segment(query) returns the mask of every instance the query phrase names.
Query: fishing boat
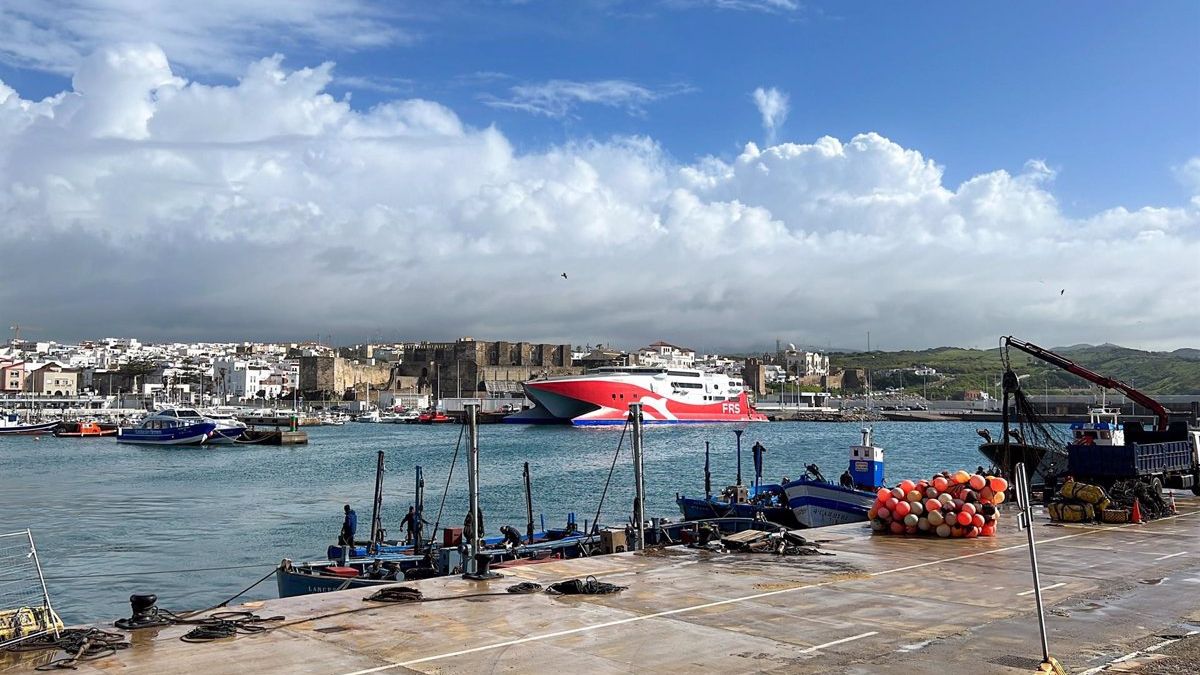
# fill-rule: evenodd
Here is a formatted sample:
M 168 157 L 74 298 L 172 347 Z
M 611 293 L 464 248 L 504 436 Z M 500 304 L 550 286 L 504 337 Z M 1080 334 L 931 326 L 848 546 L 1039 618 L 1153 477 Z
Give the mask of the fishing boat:
M 46 422 L 31 423 L 27 421 L 23 423 L 18 415 L 11 413 L 0 415 L 0 435 L 13 434 L 35 434 L 52 433 L 60 424 L 58 420 Z
M 209 439 L 217 429 L 216 423 L 206 419 L 195 410 L 184 408 L 160 410 L 146 417 L 136 427 L 120 429 L 117 438 L 118 443 L 148 445 L 200 445 Z
M 861 444 L 850 447 L 848 470 L 837 484 L 825 479 L 818 467 L 810 463 L 800 478 L 777 484 L 762 483 L 762 453 L 757 443 L 755 450 L 755 482 L 748 486 L 738 484 L 727 488 L 719 495 L 709 495 L 703 498 L 690 498 L 677 493 L 676 502 L 686 521 L 717 516 L 746 517 L 772 522 L 782 526 L 811 528 L 867 520 L 867 513 L 876 496 L 875 490 L 883 483 L 883 450 L 873 444 L 871 427 L 863 426 Z M 706 450 L 706 485 L 708 481 L 707 454 Z
M 75 437 L 79 438 L 116 436 L 119 430 L 116 424 L 103 424 L 94 420 L 71 423 L 62 423 L 59 428 L 54 431 L 54 435 L 58 437 Z

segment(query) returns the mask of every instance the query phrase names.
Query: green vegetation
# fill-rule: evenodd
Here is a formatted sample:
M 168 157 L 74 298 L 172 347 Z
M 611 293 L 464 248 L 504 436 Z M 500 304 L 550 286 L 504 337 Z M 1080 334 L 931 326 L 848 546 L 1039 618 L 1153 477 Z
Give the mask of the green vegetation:
M 959 398 L 967 390 L 995 391 L 1003 369 L 1000 349 L 980 350 L 943 347 L 920 351 L 836 353 L 830 355 L 832 367 L 870 369 L 873 386 L 877 389 L 896 387 L 911 393 L 922 394 L 927 381 L 929 399 Z M 1173 352 L 1148 352 L 1106 344 L 1101 346 L 1080 345 L 1052 350 L 1098 373 L 1128 383 L 1149 394 L 1200 394 L 1200 350 L 1180 349 Z M 1048 388 L 1051 393 L 1081 392 L 1091 386 L 1086 381 L 1012 348 L 1010 352 L 1013 369 L 1022 379 L 1023 387 L 1034 393 L 1040 393 Z M 924 378 L 914 375 L 911 368 L 927 365 L 937 370 L 939 375 Z

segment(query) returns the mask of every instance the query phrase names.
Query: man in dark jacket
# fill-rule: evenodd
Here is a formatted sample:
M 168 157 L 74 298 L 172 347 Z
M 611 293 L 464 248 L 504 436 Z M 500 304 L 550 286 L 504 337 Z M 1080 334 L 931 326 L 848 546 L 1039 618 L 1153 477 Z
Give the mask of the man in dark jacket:
M 345 515 L 338 541 L 339 545 L 353 545 L 357 526 L 357 516 L 355 511 L 347 503 L 344 507 Z

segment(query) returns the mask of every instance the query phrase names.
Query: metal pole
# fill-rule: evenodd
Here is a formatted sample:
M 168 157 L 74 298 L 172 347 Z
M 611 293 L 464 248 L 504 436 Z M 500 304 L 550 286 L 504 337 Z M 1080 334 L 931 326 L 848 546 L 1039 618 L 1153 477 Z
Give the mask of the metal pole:
M 710 460 L 710 444 L 707 440 L 705 443 L 705 458 L 704 481 L 706 499 L 710 498 L 712 490 L 711 485 Z
M 1016 464 L 1015 477 L 1018 504 L 1020 509 L 1018 525 L 1027 532 L 1036 606 L 1040 632 L 1041 645 L 1043 656 L 1043 663 L 1050 662 L 1048 644 L 1036 551 L 1035 541 L 1032 523 L 1032 506 L 1030 502 L 1028 481 L 1024 462 Z
M 636 542 L 634 550 L 644 549 L 644 537 L 645 513 L 644 509 L 645 493 L 643 462 L 642 411 L 641 403 L 630 403 L 629 410 L 632 421 L 632 440 L 635 488 L 634 515 L 636 535 Z
M 527 518 L 527 537 L 530 544 L 534 543 L 534 527 L 532 507 L 531 486 L 531 476 L 528 462 L 524 462 L 524 478 Z
M 381 511 L 382 501 L 382 482 L 384 470 L 384 451 L 378 451 L 377 456 L 377 465 L 374 496 L 372 506 L 371 528 L 370 539 L 370 548 L 374 551 L 378 551 L 378 546 L 382 539 Z
M 423 519 L 424 483 L 422 467 L 418 465 L 416 468 L 416 480 L 414 506 L 414 521 L 412 525 L 414 534 L 413 549 L 414 554 L 420 555 L 422 551 L 423 527 Z
M 469 452 L 467 468 L 468 476 L 469 502 L 469 513 L 472 520 L 471 537 L 467 560 L 464 561 L 464 568 L 470 574 L 477 574 L 475 555 L 480 549 L 481 534 L 480 529 L 481 520 L 479 516 L 479 457 L 477 415 L 479 403 L 475 402 L 465 403 L 466 420 L 468 425 L 468 448 Z
M 739 429 L 734 431 L 736 436 L 737 448 L 737 466 L 736 485 L 742 485 L 742 467 L 741 438 L 744 430 Z
M 40 562 L 32 536 L 31 531 L 27 528 L 25 532 L 29 541 L 30 551 L 30 556 L 33 558 L 41 586 L 45 606 L 50 617 L 55 616 L 53 611 Z M 56 638 L 59 637 L 59 630 L 56 624 L 52 624 L 52 629 Z

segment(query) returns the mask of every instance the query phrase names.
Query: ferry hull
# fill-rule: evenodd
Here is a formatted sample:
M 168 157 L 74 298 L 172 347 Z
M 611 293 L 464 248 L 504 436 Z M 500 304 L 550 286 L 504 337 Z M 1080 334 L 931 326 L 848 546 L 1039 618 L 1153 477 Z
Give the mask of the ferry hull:
M 648 388 L 631 380 L 583 377 L 576 379 L 554 380 L 536 380 L 524 383 L 525 395 L 536 404 L 534 408 L 504 419 L 510 423 L 569 424 L 580 427 L 623 425 L 628 415 L 628 404 L 641 403 L 644 424 L 707 424 L 765 422 L 767 417 L 753 409 L 744 391 L 732 398 L 712 396 L 709 402 L 690 402 L 671 396 L 669 382 L 648 382 Z M 668 391 L 655 391 L 660 387 Z

